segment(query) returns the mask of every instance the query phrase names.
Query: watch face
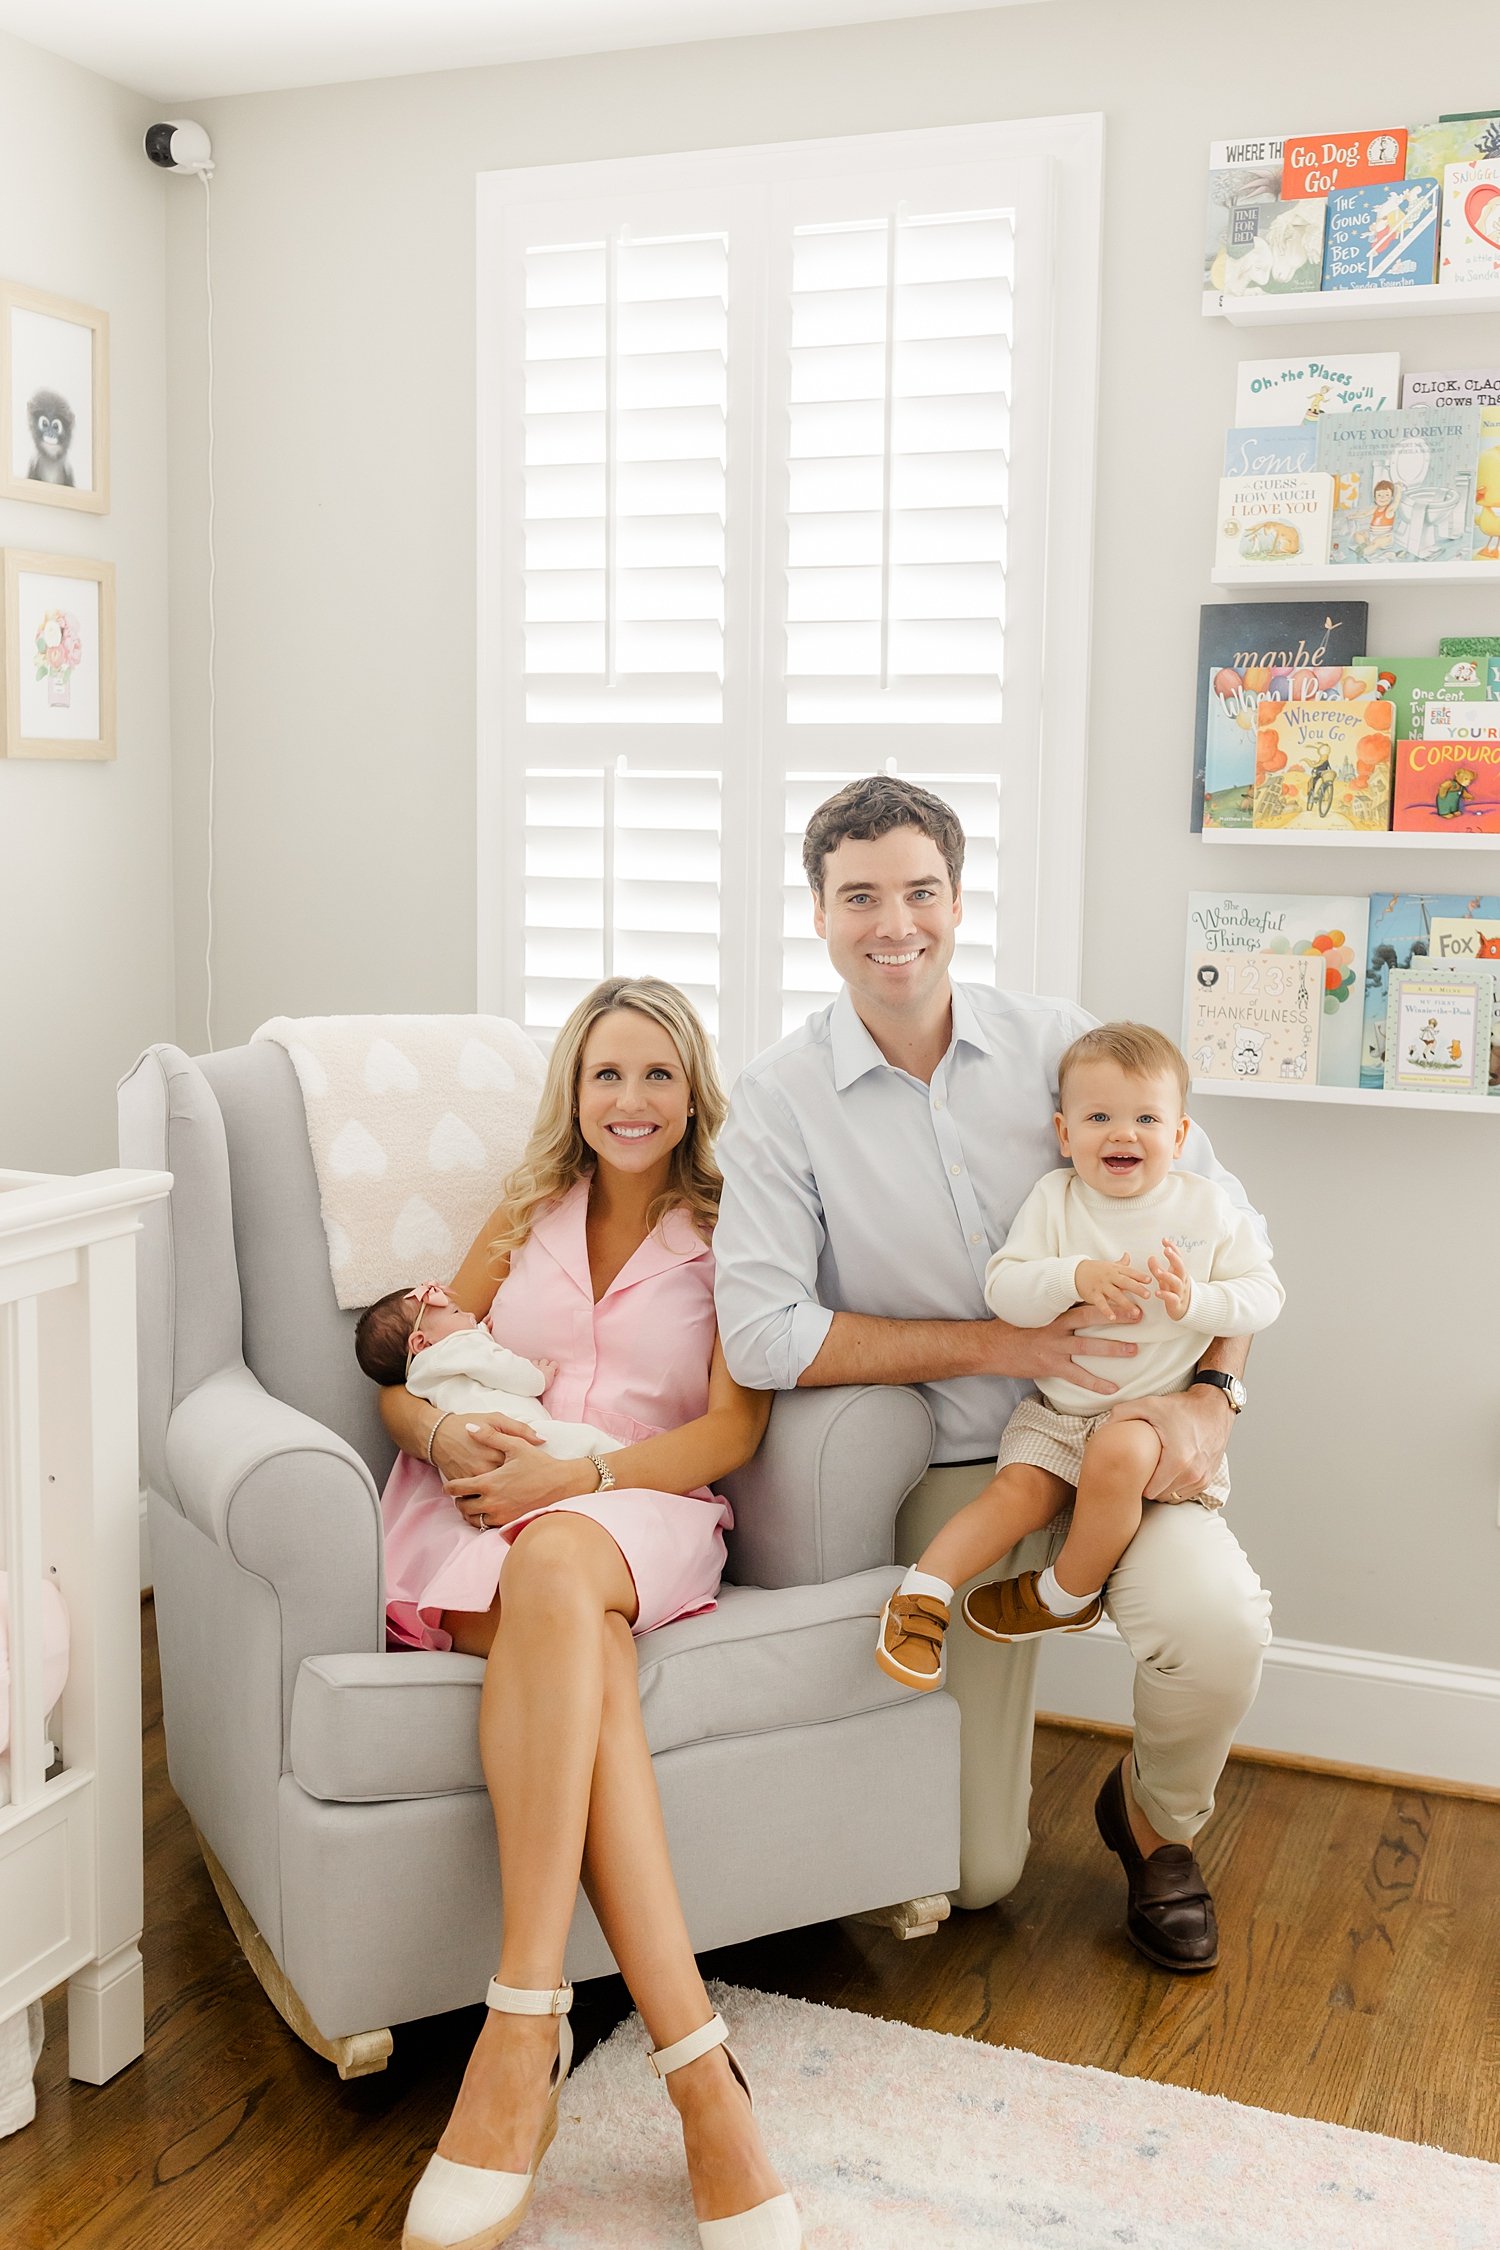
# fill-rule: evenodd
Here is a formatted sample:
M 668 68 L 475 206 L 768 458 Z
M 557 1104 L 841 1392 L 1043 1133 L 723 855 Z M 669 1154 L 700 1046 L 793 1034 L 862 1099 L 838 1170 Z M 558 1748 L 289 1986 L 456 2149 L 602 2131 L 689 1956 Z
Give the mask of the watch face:
M 1227 1388 L 1229 1397 L 1237 1408 L 1243 1409 L 1247 1401 L 1247 1394 L 1244 1384 L 1237 1378 L 1231 1376 Z

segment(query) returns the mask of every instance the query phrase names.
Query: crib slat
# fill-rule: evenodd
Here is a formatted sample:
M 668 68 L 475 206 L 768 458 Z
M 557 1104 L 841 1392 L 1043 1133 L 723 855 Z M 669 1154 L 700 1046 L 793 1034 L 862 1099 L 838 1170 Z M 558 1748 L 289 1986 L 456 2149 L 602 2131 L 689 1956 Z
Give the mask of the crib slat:
M 9 1586 L 10 1640 L 10 1780 L 12 1801 L 21 1808 L 41 1795 L 46 1767 L 43 1727 L 42 1550 L 38 1330 L 36 1299 L 24 1298 L 0 1307 L 0 1503 Z

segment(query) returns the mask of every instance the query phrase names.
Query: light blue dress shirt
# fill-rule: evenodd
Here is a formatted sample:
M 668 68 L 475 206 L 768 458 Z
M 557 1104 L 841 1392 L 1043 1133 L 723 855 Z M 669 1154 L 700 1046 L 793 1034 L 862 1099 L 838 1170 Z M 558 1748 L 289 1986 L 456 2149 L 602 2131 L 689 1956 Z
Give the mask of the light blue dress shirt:
M 972 1321 L 990 1318 L 983 1291 L 986 1266 L 1034 1184 L 1060 1162 L 1054 1127 L 1057 1063 L 1068 1044 L 1096 1020 L 1069 1002 L 954 984 L 952 1040 L 929 1085 L 887 1062 L 843 989 L 831 1006 L 744 1068 L 717 1148 L 725 1186 L 714 1243 L 718 1319 L 727 1362 L 737 1380 L 754 1389 L 793 1389 L 822 1346 L 836 1310 L 905 1319 Z M 936 1418 L 935 1463 L 992 1459 L 1010 1412 L 1033 1386 L 1000 1376 L 974 1376 L 921 1385 Z M 1206 1135 L 1192 1126 L 1178 1164 L 1217 1181 L 1240 1208 L 1252 1209 L 1238 1181 L 1217 1163 Z

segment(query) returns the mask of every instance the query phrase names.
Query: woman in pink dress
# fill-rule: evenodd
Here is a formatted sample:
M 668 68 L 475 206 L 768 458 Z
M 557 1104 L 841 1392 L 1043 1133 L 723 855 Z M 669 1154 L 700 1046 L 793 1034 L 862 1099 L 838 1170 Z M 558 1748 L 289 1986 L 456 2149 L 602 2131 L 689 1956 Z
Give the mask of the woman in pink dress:
M 399 1387 L 381 1394 L 384 1422 L 402 1451 L 384 1493 L 389 1631 L 395 1644 L 458 1649 L 488 1659 L 480 1710 L 481 1756 L 497 1825 L 504 1917 L 499 1969 L 453 2114 L 407 2210 L 404 2250 L 492 2250 L 522 2223 L 572 2054 L 562 1960 L 580 1877 L 656 2047 L 652 2060 L 680 2113 L 700 2235 L 708 2250 L 796 2250 L 803 2238 L 794 2205 L 771 2170 L 721 2021 L 710 2008 L 678 1900 L 639 1703 L 633 1634 L 714 1605 L 731 1511 L 709 1486 L 752 1455 L 762 1436 L 770 1402 L 730 1378 L 716 1336 L 710 1239 L 721 1184 L 711 1148 L 726 1107 L 711 1049 L 692 1007 L 670 984 L 611 978 L 582 1001 L 557 1039 L 526 1155 L 450 1288 L 512 1350 L 559 1365 L 544 1402 L 556 1417 L 588 1421 L 624 1441 L 620 1450 L 562 1462 L 539 1452 L 532 1432 L 502 1416 L 451 1417 Z

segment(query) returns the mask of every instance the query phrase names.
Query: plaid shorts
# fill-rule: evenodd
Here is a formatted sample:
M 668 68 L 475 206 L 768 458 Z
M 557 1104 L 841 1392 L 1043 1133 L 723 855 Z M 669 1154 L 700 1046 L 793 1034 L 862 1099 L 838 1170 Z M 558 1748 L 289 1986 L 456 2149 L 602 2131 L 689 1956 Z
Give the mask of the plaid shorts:
M 1108 1412 L 1081 1416 L 1058 1413 L 1039 1397 L 1023 1400 L 1009 1420 L 998 1448 L 997 1469 L 1012 1463 L 1025 1463 L 1050 1472 L 1077 1489 L 1086 1440 L 1109 1418 Z M 1205 1490 L 1192 1497 L 1211 1510 L 1223 1508 L 1230 1491 L 1226 1457 L 1221 1457 Z

